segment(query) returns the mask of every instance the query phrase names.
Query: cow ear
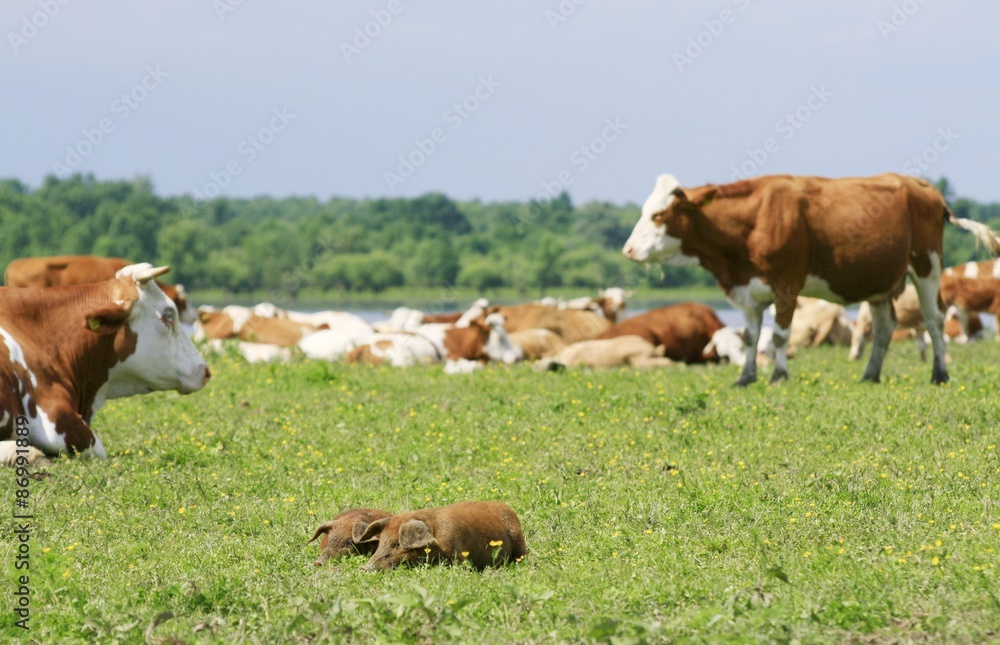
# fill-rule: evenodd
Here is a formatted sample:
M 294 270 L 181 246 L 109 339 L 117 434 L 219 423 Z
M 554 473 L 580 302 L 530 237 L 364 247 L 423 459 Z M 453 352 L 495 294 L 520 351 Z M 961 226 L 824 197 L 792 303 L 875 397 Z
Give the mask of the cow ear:
M 356 520 L 353 526 L 352 535 L 353 541 L 357 543 L 367 542 L 379 540 L 381 533 L 391 518 L 384 518 L 368 524 L 360 520 Z
M 326 522 L 328 523 L 321 524 L 316 530 L 312 537 L 307 543 L 311 543 L 321 536 L 327 533 L 331 530 L 333 526 L 333 522 Z
M 100 335 L 108 335 L 116 333 L 128 320 L 132 311 L 133 301 L 125 301 L 124 305 L 112 304 L 91 310 L 85 316 L 85 322 L 87 329 Z
M 400 548 L 407 550 L 425 548 L 432 546 L 437 547 L 438 543 L 425 523 L 419 520 L 411 520 L 401 525 L 399 533 L 399 542 Z

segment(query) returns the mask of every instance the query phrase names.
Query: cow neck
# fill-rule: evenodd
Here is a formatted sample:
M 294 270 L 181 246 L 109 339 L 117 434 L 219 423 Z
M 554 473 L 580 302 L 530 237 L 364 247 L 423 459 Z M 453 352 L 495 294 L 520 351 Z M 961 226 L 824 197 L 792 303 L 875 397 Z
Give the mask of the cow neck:
M 0 292 L 0 322 L 24 348 L 28 366 L 38 379 L 38 399 L 48 399 L 46 388 L 62 388 L 73 400 L 79 413 L 88 424 L 94 412 L 93 405 L 99 390 L 107 383 L 109 370 L 135 352 L 138 338 L 127 323 L 114 334 L 102 335 L 87 330 L 84 318 L 85 312 L 106 305 L 110 299 L 110 292 L 106 284 L 97 284 L 39 289 L 6 289 Z M 17 316 L 2 315 L 6 311 L 17 311 Z M 47 357 L 43 361 L 34 357 Z
M 722 289 L 728 294 L 732 287 L 746 285 L 754 277 L 747 247 L 747 239 L 755 225 L 754 215 L 745 207 L 746 199 L 715 198 L 717 187 L 710 185 L 689 191 L 689 199 L 681 201 L 676 207 L 686 223 L 680 232 L 682 251 L 685 255 L 698 257 L 701 265 L 714 276 Z

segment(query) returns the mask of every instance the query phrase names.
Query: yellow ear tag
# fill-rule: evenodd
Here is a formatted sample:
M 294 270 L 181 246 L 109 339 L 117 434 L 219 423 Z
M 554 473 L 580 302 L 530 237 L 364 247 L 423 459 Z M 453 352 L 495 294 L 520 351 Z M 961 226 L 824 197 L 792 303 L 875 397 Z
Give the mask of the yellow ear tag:
M 100 322 L 95 318 L 88 319 L 88 328 L 93 331 L 97 331 L 100 326 Z

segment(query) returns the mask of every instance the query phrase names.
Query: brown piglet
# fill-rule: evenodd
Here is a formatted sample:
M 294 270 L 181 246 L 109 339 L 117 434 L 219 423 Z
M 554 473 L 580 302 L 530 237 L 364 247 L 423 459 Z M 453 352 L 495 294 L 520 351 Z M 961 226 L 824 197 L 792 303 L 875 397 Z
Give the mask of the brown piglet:
M 426 509 L 399 514 L 375 521 L 362 529 L 358 524 L 353 537 L 360 546 L 377 540 L 377 548 L 368 563 L 362 569 L 370 571 L 386 570 L 403 564 L 455 562 L 467 561 L 479 570 L 489 566 L 499 566 L 510 561 L 518 561 L 528 552 L 519 521 L 513 510 L 503 502 L 463 502 L 440 508 Z
M 313 563 L 317 566 L 321 566 L 328 559 L 345 557 L 357 554 L 370 555 L 374 553 L 377 547 L 377 539 L 363 544 L 358 544 L 353 538 L 356 530 L 363 530 L 372 522 L 391 517 L 391 513 L 376 509 L 360 508 L 345 511 L 318 527 L 309 542 L 321 537 L 320 546 L 321 552 L 319 558 Z

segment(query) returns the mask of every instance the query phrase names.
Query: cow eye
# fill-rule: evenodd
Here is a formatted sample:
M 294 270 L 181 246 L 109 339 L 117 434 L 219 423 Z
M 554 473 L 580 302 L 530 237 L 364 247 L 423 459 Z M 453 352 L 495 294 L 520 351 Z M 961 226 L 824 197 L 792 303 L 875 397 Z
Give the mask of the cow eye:
M 175 322 L 175 314 L 173 310 L 168 308 L 161 313 L 160 318 L 163 324 L 169 328 L 173 329 Z

